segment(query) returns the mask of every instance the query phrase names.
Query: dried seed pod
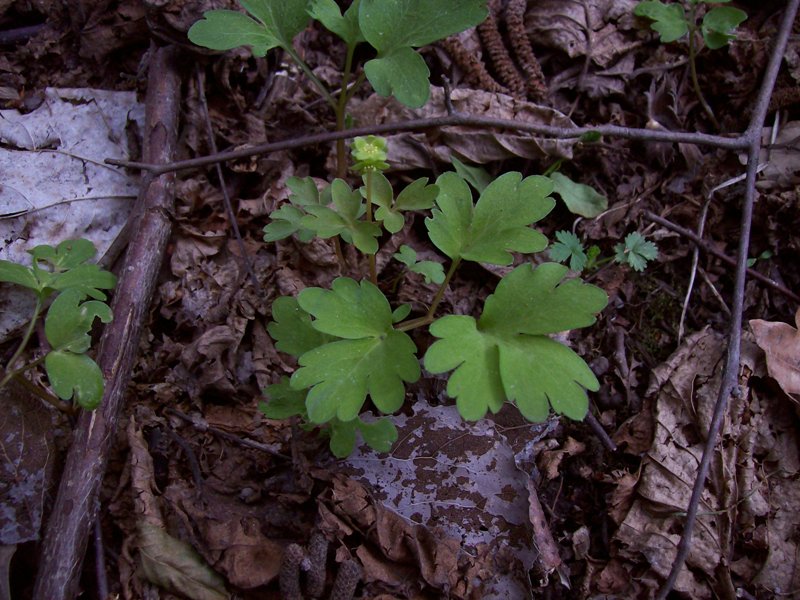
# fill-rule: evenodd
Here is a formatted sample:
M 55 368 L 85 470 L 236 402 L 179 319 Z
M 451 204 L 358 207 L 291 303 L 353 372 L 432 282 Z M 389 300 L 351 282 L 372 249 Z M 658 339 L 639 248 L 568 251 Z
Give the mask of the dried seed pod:
M 505 20 L 510 44 L 516 55 L 524 74 L 527 78 L 526 86 L 529 97 L 539 100 L 547 95 L 547 88 L 540 64 L 533 51 L 524 26 L 524 17 L 527 6 L 527 0 L 509 0 L 505 12 Z
M 362 571 L 360 566 L 354 560 L 348 560 L 340 565 L 334 585 L 330 596 L 330 600 L 353 600 L 356 588 L 362 577 Z
M 486 20 L 476 27 L 486 50 L 490 57 L 495 70 L 502 84 L 509 88 L 514 96 L 520 97 L 524 96 L 526 86 L 517 68 L 504 45 L 502 37 L 498 28 L 497 17 L 499 13 L 500 0 L 489 0 L 489 14 Z
M 305 552 L 302 547 L 296 544 L 290 544 L 286 549 L 282 562 L 279 577 L 279 585 L 281 593 L 281 597 L 285 600 L 303 600 L 300 583 L 300 566 L 305 558 Z
M 494 80 L 487 70 L 484 64 L 472 53 L 467 50 L 459 39 L 455 35 L 439 42 L 439 44 L 464 73 L 464 78 L 470 85 L 486 91 L 498 93 L 506 93 L 509 91 Z
M 317 598 L 321 597 L 325 589 L 326 577 L 326 565 L 329 542 L 322 533 L 314 532 L 310 538 L 307 549 L 307 557 L 304 566 L 307 572 L 306 581 L 306 590 L 308 595 L 312 598 Z

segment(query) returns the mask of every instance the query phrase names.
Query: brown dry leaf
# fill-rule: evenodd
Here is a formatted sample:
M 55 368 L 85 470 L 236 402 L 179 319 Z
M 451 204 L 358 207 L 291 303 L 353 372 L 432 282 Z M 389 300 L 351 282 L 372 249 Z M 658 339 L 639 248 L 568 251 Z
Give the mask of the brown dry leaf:
M 639 44 L 636 39 L 623 33 L 623 29 L 630 29 L 633 24 L 633 10 L 638 0 L 596 0 L 589 2 L 565 2 L 561 0 L 540 0 L 530 4 L 525 17 L 526 30 L 531 40 L 563 51 L 572 58 L 588 55 L 594 63 L 604 67 Z
M 141 521 L 139 525 L 139 549 L 142 569 L 148 580 L 162 588 L 196 600 L 226 600 L 230 597 L 226 591 L 222 578 L 208 566 L 191 546 L 169 535 L 163 529 Z
M 756 343 L 765 351 L 768 372 L 778 383 L 786 394 L 793 395 L 795 400 L 800 402 L 800 309 L 798 309 L 795 316 L 796 328 L 786 323 L 780 322 L 770 322 L 759 319 L 748 321 L 756 339 Z
M 541 454 L 538 465 L 546 480 L 550 481 L 559 476 L 559 468 L 564 459 L 570 456 L 574 456 L 580 454 L 586 450 L 586 445 L 569 436 L 561 448 L 546 451 Z
M 406 133 L 389 136 L 389 162 L 393 169 L 402 170 L 432 167 L 431 158 L 448 164 L 454 152 L 467 162 L 480 164 L 518 157 L 539 159 L 549 157 L 571 159 L 575 140 L 545 138 L 524 132 L 501 132 L 489 128 L 443 127 L 434 135 Z M 568 128 L 577 126 L 570 118 L 557 110 L 506 95 L 477 90 L 460 88 L 451 91 L 452 108 L 458 113 Z M 359 126 L 423 118 L 441 117 L 448 114 L 442 89 L 432 85 L 430 101 L 421 109 L 411 110 L 392 99 L 373 95 L 359 104 L 353 112 L 359 116 Z

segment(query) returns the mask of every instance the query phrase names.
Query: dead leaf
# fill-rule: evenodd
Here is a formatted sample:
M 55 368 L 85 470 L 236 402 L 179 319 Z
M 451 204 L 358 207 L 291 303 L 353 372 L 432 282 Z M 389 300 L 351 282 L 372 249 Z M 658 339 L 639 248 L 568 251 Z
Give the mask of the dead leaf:
M 780 322 L 770 322 L 758 319 L 749 321 L 750 326 L 756 338 L 756 342 L 764 351 L 766 355 L 768 374 L 775 379 L 786 394 L 793 395 L 793 399 L 800 402 L 800 308 L 795 315 L 796 328 L 786 323 Z
M 149 581 L 168 591 L 174 592 L 195 600 L 227 600 L 229 596 L 225 589 L 224 583 L 221 577 L 209 567 L 191 546 L 169 535 L 163 529 L 141 521 L 139 525 L 139 548 L 142 570 Z

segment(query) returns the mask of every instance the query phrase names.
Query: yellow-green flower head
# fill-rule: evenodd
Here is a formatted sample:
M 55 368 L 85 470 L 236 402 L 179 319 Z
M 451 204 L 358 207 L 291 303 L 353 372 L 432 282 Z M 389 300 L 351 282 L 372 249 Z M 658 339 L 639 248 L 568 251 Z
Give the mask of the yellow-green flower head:
M 386 170 L 389 166 L 387 162 L 388 150 L 388 144 L 385 138 L 373 135 L 363 137 L 356 137 L 353 141 L 351 149 L 351 154 L 355 162 L 352 169 L 361 173 L 368 171 L 381 171 Z

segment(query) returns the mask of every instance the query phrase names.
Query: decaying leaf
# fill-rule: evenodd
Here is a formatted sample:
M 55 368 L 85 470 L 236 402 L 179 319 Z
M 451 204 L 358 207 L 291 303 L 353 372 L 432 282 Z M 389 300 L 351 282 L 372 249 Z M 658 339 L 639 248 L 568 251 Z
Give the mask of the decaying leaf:
M 756 342 L 764 351 L 766 355 L 767 367 L 769 375 L 774 378 L 786 393 L 793 396 L 795 400 L 800 401 L 800 309 L 798 309 L 795 316 L 796 328 L 784 322 L 772 322 L 756 319 L 749 322 L 751 328 L 756 338 Z

